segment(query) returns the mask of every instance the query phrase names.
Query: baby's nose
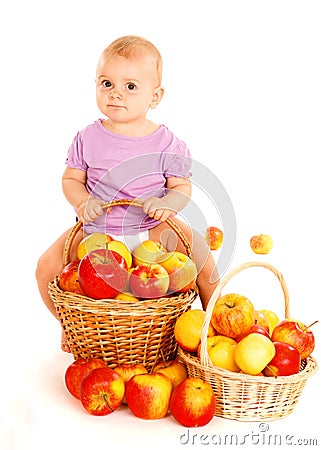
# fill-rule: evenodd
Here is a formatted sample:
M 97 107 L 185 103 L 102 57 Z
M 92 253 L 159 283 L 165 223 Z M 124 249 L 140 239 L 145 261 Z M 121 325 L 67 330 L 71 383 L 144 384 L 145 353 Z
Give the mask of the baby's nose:
M 111 98 L 121 98 L 121 94 L 120 89 L 115 86 L 112 90 L 111 88 L 110 94 Z

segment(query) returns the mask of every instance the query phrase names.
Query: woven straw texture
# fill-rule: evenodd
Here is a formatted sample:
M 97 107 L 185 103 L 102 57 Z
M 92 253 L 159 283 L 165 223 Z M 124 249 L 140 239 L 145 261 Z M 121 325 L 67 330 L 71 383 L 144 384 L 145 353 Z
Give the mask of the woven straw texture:
M 216 416 L 243 421 L 275 420 L 288 416 L 294 409 L 299 399 L 308 378 L 314 374 L 318 368 L 317 362 L 313 357 L 309 357 L 301 363 L 300 373 L 289 376 L 275 377 L 263 377 L 236 373 L 213 366 L 208 354 L 206 342 L 208 330 L 214 306 L 222 291 L 231 278 L 246 269 L 254 267 L 261 267 L 269 270 L 276 276 L 280 283 L 283 292 L 284 300 L 285 318 L 289 318 L 289 297 L 287 287 L 281 273 L 271 265 L 263 262 L 251 262 L 241 265 L 221 280 L 208 305 L 201 338 L 201 352 L 200 359 L 179 348 L 178 354 L 179 358 L 187 367 L 189 376 L 199 377 L 210 383 L 215 393 L 217 401 Z
M 177 346 L 174 336 L 174 326 L 177 319 L 182 313 L 189 309 L 198 294 L 196 288 L 184 293 L 158 299 L 151 299 L 133 303 L 113 299 L 95 300 L 85 296 L 61 290 L 59 286 L 59 276 L 49 284 L 49 293 L 54 303 L 58 317 L 65 332 L 71 352 L 75 358 L 88 357 L 94 357 L 103 358 L 109 367 L 113 368 L 119 364 L 130 363 L 139 363 L 145 365 L 147 369 L 151 369 L 159 360 L 175 358 L 177 351 Z M 66 242 L 64 252 L 64 266 L 70 262 L 70 254 L 73 241 L 82 224 L 78 222 L 71 231 Z M 167 222 L 176 233 L 185 246 L 187 255 L 193 258 L 190 245 L 182 231 L 172 220 L 168 218 Z M 123 205 L 142 206 L 138 201 L 119 200 L 104 204 L 104 208 L 108 208 Z

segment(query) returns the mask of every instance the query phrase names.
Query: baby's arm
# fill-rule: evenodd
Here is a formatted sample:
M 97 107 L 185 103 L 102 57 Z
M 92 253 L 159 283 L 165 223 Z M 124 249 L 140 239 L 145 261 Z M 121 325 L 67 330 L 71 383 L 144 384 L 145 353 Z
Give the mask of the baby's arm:
M 87 176 L 85 171 L 78 169 L 67 167 L 63 175 L 62 182 L 63 191 L 66 198 L 77 211 L 78 219 L 84 223 L 92 221 L 102 214 L 103 210 L 101 206 L 102 201 L 91 196 L 85 186 Z
M 173 215 L 178 211 L 182 210 L 188 203 L 191 197 L 191 183 L 188 178 L 170 177 L 167 180 L 166 186 L 169 191 L 163 198 L 153 197 L 146 199 L 143 203 L 143 209 L 145 213 L 156 220 L 163 222 L 169 217 Z

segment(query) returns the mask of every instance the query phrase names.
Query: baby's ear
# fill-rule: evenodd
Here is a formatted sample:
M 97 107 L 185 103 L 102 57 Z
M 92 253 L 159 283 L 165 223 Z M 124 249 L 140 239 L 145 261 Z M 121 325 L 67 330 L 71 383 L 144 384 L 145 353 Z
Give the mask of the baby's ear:
M 153 96 L 152 101 L 150 105 L 150 108 L 154 109 L 154 108 L 158 107 L 157 106 L 160 102 L 164 94 L 164 88 L 161 86 L 160 86 L 154 89 Z

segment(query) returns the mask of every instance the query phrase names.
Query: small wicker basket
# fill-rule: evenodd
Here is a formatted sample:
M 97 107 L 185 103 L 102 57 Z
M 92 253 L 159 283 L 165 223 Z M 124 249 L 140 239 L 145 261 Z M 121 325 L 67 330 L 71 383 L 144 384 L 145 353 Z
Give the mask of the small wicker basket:
M 311 356 L 301 362 L 301 369 L 299 373 L 289 376 L 272 377 L 254 376 L 232 372 L 218 367 L 213 366 L 207 351 L 207 334 L 214 306 L 222 291 L 230 279 L 245 269 L 253 267 L 262 267 L 268 269 L 276 276 L 280 283 L 283 291 L 285 311 L 285 318 L 289 318 L 289 300 L 288 291 L 282 275 L 272 265 L 261 262 L 250 262 L 242 265 L 232 271 L 220 281 L 208 305 L 202 331 L 200 359 L 186 352 L 179 348 L 178 354 L 179 358 L 187 367 L 189 376 L 199 377 L 210 383 L 215 393 L 217 401 L 216 416 L 244 421 L 276 420 L 287 416 L 294 410 L 308 378 L 314 374 L 318 368 L 316 360 Z
M 62 291 L 59 287 L 59 276 L 49 283 L 49 293 L 54 303 L 58 317 L 65 332 L 71 352 L 76 359 L 90 356 L 104 359 L 108 366 L 112 368 L 120 364 L 129 363 L 141 363 L 149 370 L 161 359 L 171 359 L 175 357 L 177 352 L 177 346 L 174 336 L 174 326 L 177 319 L 181 314 L 190 308 L 198 293 L 196 287 L 187 292 L 162 298 L 145 300 L 135 303 L 111 299 L 95 300 L 85 296 L 70 292 Z M 67 265 L 70 260 L 71 247 L 75 237 L 83 225 L 78 221 L 67 238 L 64 250 L 63 265 Z M 193 258 L 191 247 L 186 237 L 176 223 L 168 218 L 167 223 L 176 233 L 182 242 L 188 255 Z M 114 201 L 104 204 L 104 208 L 126 205 L 141 207 L 141 203 L 137 201 L 121 200 Z

